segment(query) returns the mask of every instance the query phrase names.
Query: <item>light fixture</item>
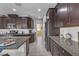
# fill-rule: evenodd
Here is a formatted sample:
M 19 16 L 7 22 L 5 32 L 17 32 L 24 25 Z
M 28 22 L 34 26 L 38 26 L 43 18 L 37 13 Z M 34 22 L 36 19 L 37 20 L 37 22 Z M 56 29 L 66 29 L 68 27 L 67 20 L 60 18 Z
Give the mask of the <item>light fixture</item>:
M 39 8 L 38 11 L 39 12 L 42 10 Z
M 12 9 L 15 13 L 16 9 L 15 8 Z

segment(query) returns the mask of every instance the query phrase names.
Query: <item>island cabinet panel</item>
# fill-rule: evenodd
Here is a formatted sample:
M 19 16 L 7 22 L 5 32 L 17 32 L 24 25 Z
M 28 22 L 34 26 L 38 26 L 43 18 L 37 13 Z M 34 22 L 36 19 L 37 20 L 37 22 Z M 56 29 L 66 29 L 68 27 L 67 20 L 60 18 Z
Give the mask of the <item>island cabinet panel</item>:
M 52 56 L 70 56 L 72 55 L 63 48 L 57 44 L 54 40 L 50 39 L 51 43 L 50 48 L 51 48 L 50 53 L 51 51 Z

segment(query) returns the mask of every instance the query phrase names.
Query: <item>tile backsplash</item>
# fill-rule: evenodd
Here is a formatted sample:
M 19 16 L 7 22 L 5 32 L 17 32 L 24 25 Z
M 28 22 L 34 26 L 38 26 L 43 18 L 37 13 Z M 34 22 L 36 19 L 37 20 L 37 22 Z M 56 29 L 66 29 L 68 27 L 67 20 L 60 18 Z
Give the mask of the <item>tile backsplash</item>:
M 72 39 L 71 40 L 78 42 L 79 37 L 78 39 L 78 37 L 79 27 L 64 27 L 60 28 L 60 39 L 62 34 L 65 38 L 66 36 L 66 34 L 69 33 L 72 35 Z

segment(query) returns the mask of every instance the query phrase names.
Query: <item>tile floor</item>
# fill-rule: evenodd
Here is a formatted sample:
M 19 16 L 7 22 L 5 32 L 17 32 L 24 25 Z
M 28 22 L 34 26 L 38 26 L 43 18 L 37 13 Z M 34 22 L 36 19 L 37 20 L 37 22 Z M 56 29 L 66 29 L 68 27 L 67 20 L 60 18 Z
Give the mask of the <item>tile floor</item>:
M 29 51 L 29 56 L 52 56 L 50 52 L 48 52 L 45 48 L 44 39 L 43 41 L 42 37 L 38 37 L 35 42 L 30 44 Z

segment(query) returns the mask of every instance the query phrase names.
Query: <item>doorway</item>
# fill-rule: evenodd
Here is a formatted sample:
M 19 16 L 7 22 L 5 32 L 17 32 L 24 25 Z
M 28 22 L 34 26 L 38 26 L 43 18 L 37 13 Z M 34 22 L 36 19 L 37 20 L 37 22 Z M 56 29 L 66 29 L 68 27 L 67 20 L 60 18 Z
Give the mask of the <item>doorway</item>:
M 43 33 L 43 31 L 42 33 L 43 29 L 42 24 L 38 24 L 36 25 L 37 27 L 37 32 L 36 30 L 37 37 L 42 37 Z
M 40 47 L 42 47 L 43 43 L 43 28 L 42 23 L 37 23 L 36 26 L 36 37 L 37 45 Z

